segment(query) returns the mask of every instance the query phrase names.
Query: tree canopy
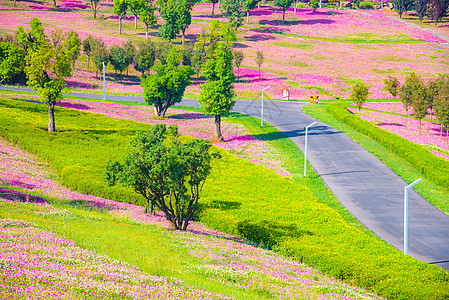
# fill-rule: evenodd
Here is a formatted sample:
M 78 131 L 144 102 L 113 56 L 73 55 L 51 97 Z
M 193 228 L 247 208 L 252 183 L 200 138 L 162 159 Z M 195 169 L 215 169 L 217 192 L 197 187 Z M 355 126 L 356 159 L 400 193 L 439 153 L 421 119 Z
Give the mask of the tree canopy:
M 122 19 L 125 14 L 126 16 L 126 13 L 129 7 L 128 0 L 114 0 L 113 11 L 113 13 L 117 15 L 119 19 L 119 34 L 121 34 L 122 30 Z

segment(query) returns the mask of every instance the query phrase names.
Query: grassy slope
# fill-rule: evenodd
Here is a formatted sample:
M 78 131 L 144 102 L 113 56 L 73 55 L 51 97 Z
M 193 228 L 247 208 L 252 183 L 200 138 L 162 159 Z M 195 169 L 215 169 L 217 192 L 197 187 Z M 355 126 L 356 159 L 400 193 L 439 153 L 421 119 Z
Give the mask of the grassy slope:
M 207 182 L 202 195 L 203 206 L 201 213 L 201 220 L 212 227 L 265 243 L 335 276 L 369 289 L 390 298 L 420 299 L 424 297 L 436 298 L 449 295 L 449 273 L 404 255 L 384 243 L 365 234 L 345 222 L 338 213 L 318 201 L 308 188 L 277 175 L 271 171 L 242 160 L 219 149 L 224 157 L 214 164 L 213 172 Z M 58 108 L 56 114 L 57 133 L 51 135 L 45 131 L 46 117 L 46 108 L 42 105 L 0 98 L 1 115 L 0 122 L 0 131 L 9 141 L 17 141 L 22 147 L 51 161 L 66 183 L 80 190 L 89 190 L 95 194 L 109 194 L 118 198 L 125 196 L 118 192 L 112 193 L 102 187 L 101 178 L 106 152 L 119 159 L 123 156 L 129 137 L 148 126 L 122 120 L 118 120 L 68 109 Z
M 303 107 L 303 111 L 318 119 L 343 132 L 370 152 L 377 157 L 403 179 L 407 182 L 410 183 L 418 178 L 423 177 L 423 181 L 414 187 L 415 190 L 432 204 L 445 213 L 449 215 L 449 196 L 447 187 L 439 186 L 428 179 L 418 170 L 414 166 L 385 147 L 376 141 L 369 137 L 356 131 L 355 129 L 348 125 L 335 119 L 331 114 L 326 111 L 326 104 L 320 104 L 318 105 L 312 105 Z

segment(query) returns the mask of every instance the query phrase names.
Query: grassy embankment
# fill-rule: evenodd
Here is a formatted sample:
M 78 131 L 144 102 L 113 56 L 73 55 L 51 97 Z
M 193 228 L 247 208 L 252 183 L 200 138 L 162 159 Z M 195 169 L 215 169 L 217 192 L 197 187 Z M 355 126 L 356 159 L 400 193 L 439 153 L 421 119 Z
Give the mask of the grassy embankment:
M 418 299 L 429 298 L 436 299 L 449 296 L 449 273 L 437 267 L 426 264 L 404 255 L 386 244 L 361 232 L 344 221 L 338 213 L 318 201 L 308 188 L 277 175 L 273 172 L 240 159 L 218 149 L 224 158 L 214 163 L 213 172 L 207 182 L 202 197 L 203 206 L 200 216 L 201 221 L 214 228 L 239 235 L 279 250 L 338 278 L 349 281 L 391 299 Z M 0 132 L 7 140 L 17 142 L 21 147 L 50 161 L 61 177 L 65 184 L 80 191 L 125 201 L 135 197 L 130 191 L 107 188 L 101 179 L 105 161 L 110 158 L 122 159 L 129 140 L 137 131 L 146 129 L 147 125 L 95 115 L 69 109 L 57 108 L 56 117 L 58 133 L 52 134 L 46 132 L 46 106 L 1 98 Z

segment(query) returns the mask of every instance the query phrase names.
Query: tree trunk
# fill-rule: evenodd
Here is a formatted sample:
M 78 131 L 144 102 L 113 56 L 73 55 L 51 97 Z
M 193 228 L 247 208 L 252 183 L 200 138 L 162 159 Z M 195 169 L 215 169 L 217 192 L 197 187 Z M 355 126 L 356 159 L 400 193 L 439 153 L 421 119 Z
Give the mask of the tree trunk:
M 185 42 L 185 32 L 186 28 L 184 26 L 181 30 L 182 36 L 182 46 L 184 46 Z
M 48 104 L 48 113 L 49 119 L 48 128 L 48 132 L 55 132 L 55 124 L 54 111 L 55 103 L 50 101 L 46 104 Z
M 214 128 L 214 141 L 216 142 L 220 142 L 224 141 L 224 139 L 221 132 L 221 115 L 215 115 Z
M 249 21 L 249 11 L 248 9 L 246 15 L 247 13 L 247 20 L 246 21 L 248 25 Z
M 135 29 L 137 29 L 137 16 L 135 16 Z
M 442 137 L 443 128 L 443 124 L 440 124 L 440 137 Z
M 122 23 L 121 22 L 122 18 L 123 17 L 119 16 L 119 33 L 121 36 Z
M 285 25 L 285 8 L 283 8 L 283 17 L 282 24 Z
M 239 66 L 238 69 L 238 74 L 237 81 L 239 81 Z
M 156 104 L 154 107 L 154 111 L 156 118 L 159 118 L 160 117 L 160 113 L 158 108 Z
M 96 8 L 92 8 L 94 17 L 94 19 L 96 19 L 97 9 Z
M 53 0 L 54 5 L 55 9 L 57 7 L 56 3 L 56 0 Z
M 294 14 L 295 15 L 296 15 L 297 7 L 297 0 L 295 0 Z
M 212 5 L 213 3 L 212 15 L 214 15 L 215 4 L 213 1 Z
M 146 40 L 148 40 L 148 25 L 146 25 Z
M 90 59 L 90 55 L 86 55 L 88 56 L 88 69 L 89 71 Z

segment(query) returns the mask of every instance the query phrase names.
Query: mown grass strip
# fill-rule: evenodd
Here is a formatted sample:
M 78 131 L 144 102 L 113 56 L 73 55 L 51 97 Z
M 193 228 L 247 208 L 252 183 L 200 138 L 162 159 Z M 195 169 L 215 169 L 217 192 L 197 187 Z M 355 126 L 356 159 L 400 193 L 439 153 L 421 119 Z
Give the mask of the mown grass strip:
M 416 260 L 403 254 L 382 242 L 367 235 L 347 223 L 338 213 L 319 201 L 308 188 L 278 175 L 269 170 L 238 158 L 218 148 L 223 158 L 214 163 L 212 173 L 206 182 L 201 200 L 203 206 L 198 217 L 209 226 L 233 234 L 237 234 L 278 250 L 343 280 L 350 281 L 359 286 L 364 287 L 390 299 L 443 299 L 449 297 L 449 273 L 442 269 Z M 45 105 L 0 98 L 0 132 L 7 140 L 18 142 L 23 148 L 39 155 L 52 163 L 66 184 L 81 191 L 88 190 L 95 194 L 111 195 L 115 199 L 128 202 L 134 193 L 123 189 L 113 193 L 101 181 L 105 161 L 110 158 L 121 159 L 132 136 L 139 130 L 146 129 L 146 125 L 58 107 L 56 111 L 57 133 L 46 133 L 47 111 Z

